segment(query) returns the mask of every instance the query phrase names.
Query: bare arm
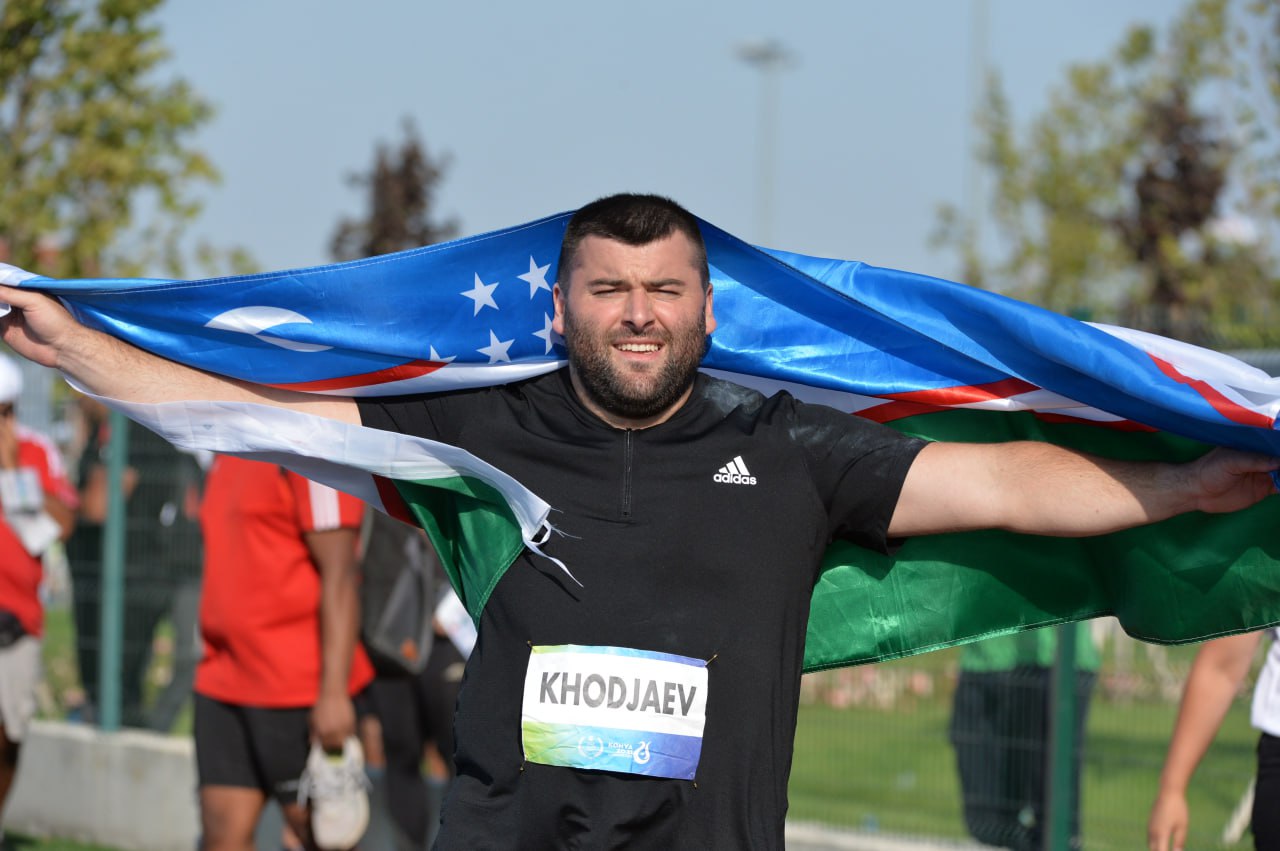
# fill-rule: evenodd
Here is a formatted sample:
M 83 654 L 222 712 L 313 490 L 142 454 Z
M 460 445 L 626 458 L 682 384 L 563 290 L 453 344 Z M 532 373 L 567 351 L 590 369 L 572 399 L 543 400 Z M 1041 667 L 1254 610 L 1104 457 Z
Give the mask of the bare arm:
M 1183 851 L 1189 821 L 1186 792 L 1191 777 L 1218 731 L 1227 712 L 1248 671 L 1262 633 L 1254 632 L 1211 640 L 1203 644 L 1193 663 L 1185 688 L 1148 826 L 1148 851 Z
M 192 400 L 239 401 L 285 407 L 351 423 L 359 423 L 359 413 L 353 399 L 273 389 L 207 373 L 160 357 L 78 323 L 55 299 L 33 291 L 0 286 L 0 300 L 12 306 L 11 314 L 0 319 L 0 336 L 14 351 L 32 361 L 59 370 L 95 394 L 124 401 L 151 403 Z
M 355 733 L 356 722 L 354 706 L 348 692 L 348 682 L 360 627 L 359 592 L 359 571 L 357 553 L 358 530 L 351 527 L 304 533 L 304 539 L 319 570 L 321 585 L 319 612 L 321 659 L 320 691 L 310 719 L 312 734 L 329 751 L 340 751 L 346 738 Z
M 934 443 L 922 449 L 908 473 L 888 531 L 895 537 L 987 528 L 1066 537 L 1097 535 L 1161 520 L 1189 511 L 1224 512 L 1247 508 L 1275 490 L 1269 474 L 1280 462 L 1272 456 L 1218 449 L 1190 463 L 1128 462 L 1099 458 L 1037 441 L 988 444 Z
M 58 524 L 60 531 L 59 539 L 64 541 L 68 539 L 74 530 L 75 522 L 75 510 L 60 498 L 52 494 L 46 494 L 44 502 L 44 509 L 53 519 Z

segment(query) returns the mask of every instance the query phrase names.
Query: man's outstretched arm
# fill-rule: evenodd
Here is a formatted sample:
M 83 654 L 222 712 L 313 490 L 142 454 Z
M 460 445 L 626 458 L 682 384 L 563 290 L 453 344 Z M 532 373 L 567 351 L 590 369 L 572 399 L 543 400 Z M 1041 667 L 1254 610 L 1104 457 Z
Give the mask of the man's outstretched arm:
M 888 531 L 895 537 L 989 528 L 1035 534 L 1069 537 L 1096 535 L 1155 522 L 1189 511 L 1228 512 L 1248 507 L 1276 491 L 1269 473 L 1280 465 L 1280 458 L 1219 448 L 1185 464 L 1119 461 L 1097 457 L 1045 443 L 1015 442 L 990 444 L 934 443 L 922 449 L 908 473 Z
M 15 352 L 39 364 L 60 370 L 91 393 L 124 401 L 147 403 L 196 400 L 249 402 L 287 408 L 356 424 L 360 417 L 353 399 L 274 389 L 212 374 L 167 360 L 77 322 L 55 299 L 34 291 L 0 286 L 0 302 L 8 303 L 13 310 L 0 320 L 0 336 Z

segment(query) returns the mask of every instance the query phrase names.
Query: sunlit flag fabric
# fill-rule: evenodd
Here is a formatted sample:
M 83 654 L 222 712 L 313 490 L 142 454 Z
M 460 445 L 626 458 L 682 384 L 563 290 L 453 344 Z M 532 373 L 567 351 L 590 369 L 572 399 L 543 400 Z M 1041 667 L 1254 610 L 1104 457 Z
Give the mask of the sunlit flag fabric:
M 718 324 L 704 369 L 769 392 L 779 389 L 929 438 L 980 441 L 1037 438 L 1117 457 L 1182 460 L 1220 444 L 1280 455 L 1280 382 L 1228 356 L 1129 330 L 1083 323 L 998 295 L 927 277 L 842 261 L 757 249 L 704 222 Z M 0 280 L 57 294 L 80 320 L 173 360 L 261 384 L 367 397 L 507 383 L 563 366 L 563 351 L 551 328 L 554 266 L 568 213 L 501 231 L 366 260 L 269 274 L 201 280 L 55 280 L 0 268 Z M 1142 529 L 1085 539 L 1053 539 L 991 531 L 916 538 L 887 558 L 838 541 L 830 547 L 813 600 L 806 650 L 807 670 L 893 658 L 1001 633 L 1114 613 L 1129 633 L 1147 641 L 1182 642 L 1280 623 L 1280 500 L 1271 499 L 1230 516 L 1187 515 Z M 524 546 L 536 547 L 550 531 L 548 504 L 497 469 L 452 447 L 263 407 L 208 402 L 125 407 L 128 414 L 182 445 L 275 460 L 426 527 L 471 615 L 478 619 L 493 585 Z

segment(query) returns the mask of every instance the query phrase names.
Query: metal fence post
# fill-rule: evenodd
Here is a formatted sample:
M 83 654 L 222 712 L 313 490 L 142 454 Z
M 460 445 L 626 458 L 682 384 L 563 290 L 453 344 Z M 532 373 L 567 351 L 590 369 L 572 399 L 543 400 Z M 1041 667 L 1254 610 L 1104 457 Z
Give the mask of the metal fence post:
M 110 432 L 107 469 L 109 499 L 103 537 L 99 650 L 98 725 L 105 731 L 119 730 L 121 722 L 121 682 L 123 631 L 124 576 L 126 498 L 124 476 L 127 463 L 129 420 L 117 411 L 110 414 Z
M 1055 626 L 1056 650 L 1052 676 L 1050 733 L 1051 743 L 1047 768 L 1047 821 L 1045 834 L 1047 851 L 1069 851 L 1071 839 L 1072 815 L 1075 808 L 1074 753 L 1079 744 L 1076 740 L 1077 677 L 1076 672 L 1077 646 L 1077 623 Z

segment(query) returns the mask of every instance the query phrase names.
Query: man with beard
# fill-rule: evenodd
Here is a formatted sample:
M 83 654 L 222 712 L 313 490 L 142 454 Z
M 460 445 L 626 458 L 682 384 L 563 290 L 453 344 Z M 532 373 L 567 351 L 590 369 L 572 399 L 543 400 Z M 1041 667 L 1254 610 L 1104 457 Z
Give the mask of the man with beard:
M 457 777 L 445 805 L 439 848 L 781 848 L 809 598 L 824 549 L 837 536 L 883 552 L 901 537 L 989 527 L 1059 536 L 1092 536 L 1190 511 L 1231 511 L 1253 504 L 1271 492 L 1272 457 L 1220 450 L 1187 465 L 1120 463 L 1037 443 L 982 445 L 927 443 L 825 407 L 799 403 L 785 393 L 770 397 L 696 372 L 715 321 L 706 255 L 696 218 L 665 198 L 619 194 L 584 206 L 568 224 L 560 258 L 553 328 L 567 339 L 568 369 L 506 386 L 417 397 L 358 401 L 285 392 L 214 377 L 161 360 L 77 324 L 54 302 L 35 293 L 0 288 L 16 315 L 3 321 L 4 341 L 29 358 L 59 368 L 103 396 L 142 402 L 201 399 L 265 403 L 452 443 L 505 471 L 555 506 L 562 536 L 545 543 L 544 552 L 570 566 L 580 585 L 526 550 L 502 577 L 487 600 L 458 704 L 455 726 Z

